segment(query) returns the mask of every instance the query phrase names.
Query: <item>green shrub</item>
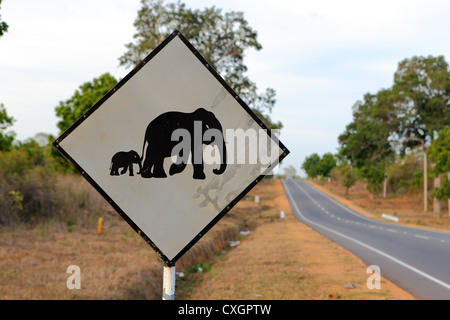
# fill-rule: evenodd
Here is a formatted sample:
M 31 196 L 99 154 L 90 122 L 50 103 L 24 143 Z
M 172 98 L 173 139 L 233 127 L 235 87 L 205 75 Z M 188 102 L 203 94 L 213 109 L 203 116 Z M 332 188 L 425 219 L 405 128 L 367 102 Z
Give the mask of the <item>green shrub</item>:
M 423 185 L 423 160 L 420 156 L 413 154 L 406 156 L 398 162 L 388 167 L 388 175 L 387 184 L 388 192 L 399 193 L 404 193 L 417 191 L 419 187 Z
M 0 224 L 9 226 L 21 223 L 34 224 L 51 220 L 60 221 L 68 228 L 73 228 L 73 224 L 80 224 L 93 223 L 90 218 L 91 214 L 97 217 L 99 211 L 104 211 L 106 207 L 106 201 L 77 173 L 64 173 L 54 169 L 52 157 L 46 155 L 46 149 L 33 143 L 14 148 L 10 151 L 0 151 Z

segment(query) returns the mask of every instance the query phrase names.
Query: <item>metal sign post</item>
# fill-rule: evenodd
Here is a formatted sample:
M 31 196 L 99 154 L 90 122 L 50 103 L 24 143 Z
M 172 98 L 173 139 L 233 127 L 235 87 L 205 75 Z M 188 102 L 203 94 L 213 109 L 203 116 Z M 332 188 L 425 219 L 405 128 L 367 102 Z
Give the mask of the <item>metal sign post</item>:
M 172 266 L 164 265 L 163 276 L 163 291 L 162 300 L 174 300 L 175 296 L 175 280 L 176 268 L 174 263 Z

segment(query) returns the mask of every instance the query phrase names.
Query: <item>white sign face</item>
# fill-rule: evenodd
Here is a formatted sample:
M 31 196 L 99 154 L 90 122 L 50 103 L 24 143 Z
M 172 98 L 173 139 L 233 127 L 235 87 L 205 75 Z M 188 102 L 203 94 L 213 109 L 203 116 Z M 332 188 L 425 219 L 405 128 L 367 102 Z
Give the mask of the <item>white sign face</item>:
M 103 98 L 56 140 L 53 144 L 109 202 L 136 231 L 155 249 L 166 264 L 172 264 L 198 240 L 289 152 L 240 99 L 180 33 L 176 31 L 157 48 L 137 67 Z

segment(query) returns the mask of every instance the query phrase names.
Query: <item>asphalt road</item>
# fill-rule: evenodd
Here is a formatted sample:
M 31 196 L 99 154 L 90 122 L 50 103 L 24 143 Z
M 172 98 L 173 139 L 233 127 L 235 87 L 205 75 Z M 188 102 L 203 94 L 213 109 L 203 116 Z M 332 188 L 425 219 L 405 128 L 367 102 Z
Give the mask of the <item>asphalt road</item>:
M 374 265 L 379 267 L 380 274 L 408 292 L 418 299 L 446 300 L 450 299 L 450 233 L 419 228 L 402 226 L 392 223 L 376 221 L 365 217 L 351 210 L 304 181 L 294 180 L 284 180 L 282 183 L 294 214 L 296 218 L 333 241 L 355 254 L 369 266 Z

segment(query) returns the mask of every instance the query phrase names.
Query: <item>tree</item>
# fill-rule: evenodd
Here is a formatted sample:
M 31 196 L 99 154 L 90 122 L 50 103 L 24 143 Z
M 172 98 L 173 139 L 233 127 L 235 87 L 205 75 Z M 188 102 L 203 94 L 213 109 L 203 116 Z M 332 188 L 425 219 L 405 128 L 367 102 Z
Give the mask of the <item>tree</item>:
M 450 110 L 449 106 L 450 90 L 450 75 L 449 66 L 443 56 L 434 57 L 430 56 L 426 57 L 417 57 L 415 56 L 410 59 L 405 59 L 400 62 L 397 70 L 394 76 L 394 88 L 398 95 L 399 101 L 402 105 L 401 124 L 399 128 L 400 134 L 404 137 L 414 137 L 419 138 L 426 142 L 433 141 L 437 132 L 450 123 Z
M 305 159 L 302 165 L 302 168 L 310 178 L 315 179 L 318 175 L 318 165 L 320 161 L 320 157 L 317 153 L 313 153 L 313 154 L 305 158 Z
M 245 75 L 247 68 L 244 62 L 244 52 L 248 49 L 262 50 L 262 46 L 257 39 L 257 33 L 248 24 L 242 12 L 230 12 L 222 13 L 222 10 L 215 7 L 206 8 L 202 10 L 186 8 L 186 4 L 179 2 L 165 4 L 163 0 L 141 0 L 142 6 L 134 23 L 137 32 L 134 36 L 135 41 L 126 45 L 127 50 L 119 59 L 121 65 L 129 67 L 135 66 L 177 28 L 184 35 L 233 89 L 266 124 L 270 129 L 278 129 L 282 127 L 281 122 L 273 123 L 268 115 L 276 102 L 274 89 L 268 88 L 263 94 L 259 93 L 256 84 Z
M 348 195 L 349 191 L 349 190 L 356 182 L 356 177 L 353 171 L 353 169 L 351 165 L 345 162 L 341 162 L 338 167 L 337 166 L 335 170 L 339 171 L 340 179 L 342 184 L 346 189 L 346 190 L 345 194 Z
M 15 121 L 13 117 L 8 116 L 6 109 L 3 104 L 0 103 L 0 151 L 10 151 L 12 147 L 15 135 L 13 132 L 5 132 L 9 127 L 13 125 L 14 121 Z
M 353 107 L 353 120 L 346 128 L 345 132 L 337 138 L 342 148 L 340 152 L 345 158 L 349 159 L 351 163 L 357 167 L 363 166 L 369 162 L 374 163 L 384 162 L 385 158 L 393 152 L 390 144 L 397 127 L 397 123 L 393 121 L 396 117 L 393 105 L 394 94 L 389 90 L 381 90 L 376 94 L 366 93 L 363 101 L 358 101 Z
M 403 110 L 399 130 L 399 134 L 407 139 L 406 147 L 412 147 L 416 146 L 420 143 L 424 152 L 424 210 L 427 210 L 427 200 L 426 172 L 427 154 L 426 145 L 432 143 L 438 131 L 439 131 L 450 123 L 450 108 L 449 104 L 450 92 L 450 75 L 449 66 L 443 56 L 433 57 L 414 56 L 410 59 L 405 59 L 400 62 L 397 70 L 394 76 L 394 87 L 398 95 Z
M 362 166 L 362 167 L 358 169 L 357 174 L 361 177 L 367 182 L 367 189 L 371 194 L 372 200 L 374 195 L 378 195 L 381 191 L 382 186 L 385 176 L 384 169 L 378 167 L 374 165 L 369 165 Z
M 386 175 L 385 173 L 389 156 L 393 153 L 391 145 L 392 140 L 395 139 L 398 123 L 396 122 L 394 93 L 390 90 L 381 90 L 376 94 L 366 94 L 363 101 L 357 102 L 353 107 L 353 121 L 346 128 L 345 132 L 337 138 L 341 146 L 340 151 L 340 155 L 349 160 L 350 164 L 358 169 L 359 176 L 363 178 L 368 184 L 368 190 L 373 194 L 378 194 L 385 179 Z
M 336 167 L 336 161 L 334 157 L 331 153 L 325 153 L 319 161 L 318 164 L 318 168 L 317 170 L 319 175 L 323 177 L 330 177 L 330 173 L 332 169 Z
M 97 78 L 94 78 L 92 82 L 87 82 L 81 85 L 78 90 L 76 90 L 72 97 L 65 101 L 60 101 L 58 106 L 55 107 L 56 115 L 60 120 L 57 124 L 61 134 L 67 129 L 87 111 L 107 93 L 111 89 L 119 82 L 109 73 L 106 73 Z M 59 170 L 73 172 L 74 170 L 55 148 L 50 148 L 50 154 L 53 159 L 53 165 Z M 56 138 L 50 135 L 48 138 L 50 142 Z
M 1 20 L 1 15 L 0 18 L 0 37 L 3 36 L 5 32 L 7 32 L 9 27 L 7 23 Z M 0 7 L 1 5 L 2 0 L 0 0 Z
M 326 153 L 321 157 L 316 153 L 314 153 L 307 157 L 306 157 L 302 165 L 302 169 L 307 173 L 308 177 L 314 179 L 319 176 L 322 177 L 330 177 L 330 173 L 332 169 L 336 167 L 336 161 L 334 156 L 330 153 Z
M 61 134 L 63 132 L 68 128 L 111 89 L 118 83 L 114 77 L 108 73 L 106 73 L 97 78 L 94 78 L 92 82 L 87 82 L 81 85 L 71 98 L 65 101 L 61 101 L 55 109 L 57 117 L 61 119 L 57 124 Z
M 427 211 L 427 146 L 432 145 L 437 133 L 450 123 L 450 75 L 449 66 L 442 56 L 436 57 L 429 56 L 427 57 L 414 57 L 401 61 L 394 76 L 394 83 L 391 88 L 381 90 L 375 94 L 366 94 L 363 101 L 357 102 L 353 108 L 353 120 L 346 128 L 345 132 L 339 136 L 340 150 L 340 155 L 358 169 L 359 175 L 369 183 L 368 188 L 375 192 L 379 191 L 379 186 L 370 183 L 380 183 L 381 172 L 384 166 L 386 188 L 386 170 L 389 162 L 395 152 L 393 145 L 403 145 L 400 154 L 404 155 L 407 148 L 412 148 L 420 145 L 424 152 L 424 210 Z

